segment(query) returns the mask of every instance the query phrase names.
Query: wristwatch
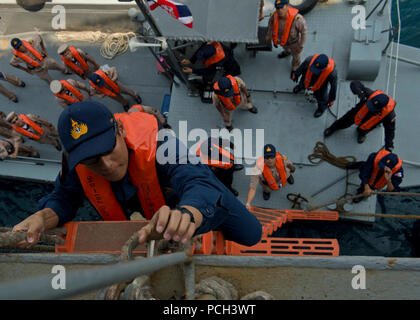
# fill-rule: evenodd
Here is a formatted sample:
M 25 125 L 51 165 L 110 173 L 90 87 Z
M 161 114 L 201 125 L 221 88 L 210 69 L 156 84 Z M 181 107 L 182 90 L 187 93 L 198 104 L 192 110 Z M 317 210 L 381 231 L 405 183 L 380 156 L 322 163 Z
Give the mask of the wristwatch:
M 177 206 L 177 210 L 178 210 L 183 214 L 188 214 L 190 217 L 190 221 L 191 223 L 195 223 L 195 221 L 193 213 L 189 210 L 184 207 L 181 207 Z

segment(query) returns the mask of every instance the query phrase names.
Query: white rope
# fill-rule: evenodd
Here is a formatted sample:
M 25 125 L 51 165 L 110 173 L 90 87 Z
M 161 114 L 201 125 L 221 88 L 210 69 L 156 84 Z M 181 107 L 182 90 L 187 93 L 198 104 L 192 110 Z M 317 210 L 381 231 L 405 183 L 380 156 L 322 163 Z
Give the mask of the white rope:
M 401 24 L 400 9 L 399 4 L 399 0 L 396 0 L 397 9 L 398 23 L 398 35 L 397 44 L 396 55 L 395 64 L 394 83 L 393 94 L 392 98 L 395 99 L 396 88 L 397 82 L 397 77 L 399 53 L 400 42 Z
M 388 72 L 386 89 L 386 93 L 389 93 L 389 88 L 391 73 L 392 66 L 393 62 L 391 58 L 387 61 L 389 62 L 389 67 Z M 388 15 L 390 27 L 393 33 L 393 27 L 392 23 L 391 14 L 392 0 L 388 7 Z M 392 41 L 391 46 L 391 56 L 393 55 L 394 43 L 393 39 Z

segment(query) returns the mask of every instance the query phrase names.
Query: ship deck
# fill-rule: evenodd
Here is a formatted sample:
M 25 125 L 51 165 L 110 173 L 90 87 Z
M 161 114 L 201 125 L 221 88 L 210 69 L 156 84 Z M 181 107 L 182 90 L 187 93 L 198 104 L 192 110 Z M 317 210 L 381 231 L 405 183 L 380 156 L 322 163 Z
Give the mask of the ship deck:
M 260 189 L 252 205 L 273 208 L 290 209 L 291 203 L 285 198 L 288 193 L 298 193 L 310 199 L 313 205 L 335 200 L 345 193 L 345 171 L 326 163 L 312 165 L 307 159 L 317 141 L 323 141 L 334 155 L 341 156 L 353 155 L 359 160 L 365 160 L 371 152 L 375 152 L 383 145 L 384 135 L 382 127 L 375 129 L 362 145 L 357 144 L 355 126 L 339 132 L 326 139 L 322 138 L 324 129 L 356 103 L 356 98 L 351 93 L 346 79 L 351 41 L 353 36 L 351 6 L 341 0 L 326 4 L 321 3 L 305 16 L 308 26 L 307 42 L 302 57 L 323 52 L 336 60 L 339 82 L 336 102 L 331 110 L 318 119 L 312 118 L 316 106 L 306 101 L 304 96 L 290 93 L 295 84 L 289 79 L 290 59 L 278 60 L 276 56 L 282 49 L 277 49 L 270 52 L 258 52 L 255 57 L 240 43 L 235 50 L 235 55 L 241 66 L 242 72 L 240 76 L 245 82 L 259 111 L 257 115 L 241 110 L 234 111 L 233 126 L 239 129 L 251 129 L 255 138 L 256 129 L 264 129 L 264 142 L 274 144 L 281 153 L 286 155 L 296 164 L 295 183 L 273 193 L 269 201 L 263 201 Z M 168 120 L 177 134 L 180 121 L 187 120 L 188 129 L 203 128 L 209 135 L 211 129 L 223 128 L 221 117 L 211 104 L 202 103 L 199 97 L 190 97 L 185 86 L 172 86 L 169 80 L 157 72 L 155 60 L 147 49 L 141 49 L 134 53 L 128 52 L 109 61 L 99 55 L 99 45 L 83 42 L 70 42 L 94 56 L 98 63 L 118 67 L 121 81 L 137 91 L 143 97 L 143 104 L 160 109 L 165 94 L 172 93 Z M 35 113 L 47 118 L 55 125 L 62 110 L 44 82 L 10 66 L 11 52 L 9 41 L 16 34 L 29 37 L 36 30 L 42 32 L 50 57 L 59 60 L 56 49 L 61 44 L 46 22 L 53 16 L 50 11 L 45 10 L 29 16 L 23 9 L 0 5 L 2 18 L 0 22 L 0 70 L 17 75 L 28 85 L 24 88 L 15 88 L 6 84 L 19 98 L 19 103 L 15 104 L 0 96 L 0 110 L 4 112 Z M 417 124 L 418 115 L 415 110 L 420 94 L 416 87 L 410 84 L 419 82 L 418 67 L 408 63 L 399 62 L 396 94 L 397 108 L 397 129 L 395 141 L 395 152 L 404 160 L 416 163 L 420 161 L 418 150 L 420 142 L 412 137 L 420 130 Z M 51 146 L 28 141 L 27 144 L 38 148 L 42 159 L 7 159 L 0 164 L 0 176 L 11 178 L 49 182 L 54 181 L 60 169 L 60 154 Z M 82 30 L 83 25 L 89 30 L 136 30 L 136 25 L 130 22 L 127 15 L 127 5 L 115 7 L 110 12 L 105 7 L 98 11 L 95 7 L 75 5 L 66 9 L 70 12 L 68 25 L 75 30 Z M 380 73 L 374 82 L 364 82 L 369 88 L 386 90 L 389 58 L 383 56 Z M 236 172 L 233 185 L 240 193 L 239 198 L 245 203 L 250 177 L 242 171 Z M 404 187 L 417 186 L 420 172 L 418 166 L 406 164 L 404 168 L 405 172 Z M 376 197 L 372 197 L 352 207 L 351 212 L 375 213 Z M 400 55 L 420 62 L 420 50 L 404 46 L 400 46 Z M 252 154 L 245 163 L 246 168 L 253 168 L 256 159 L 262 151 L 253 149 Z M 123 111 L 119 104 L 108 98 L 103 101 L 114 113 Z M 359 181 L 357 174 L 351 174 L 348 193 L 354 193 Z M 78 78 L 52 71 L 51 75 L 55 79 Z M 388 16 L 377 17 L 376 12 L 372 17 L 381 20 L 383 26 L 387 25 Z M 373 222 L 374 218 L 356 218 L 365 222 Z M 387 40 L 383 34 L 380 44 L 385 47 Z M 271 10 L 270 5 L 266 4 L 266 16 Z M 93 17 L 95 22 L 87 25 L 86 21 Z M 375 4 L 368 3 L 367 13 Z M 16 21 L 20 21 L 18 29 L 12 24 Z M 266 25 L 268 21 L 267 17 L 259 24 Z M 189 141 L 190 148 L 196 141 Z M 106 28 L 100 27 L 106 22 Z

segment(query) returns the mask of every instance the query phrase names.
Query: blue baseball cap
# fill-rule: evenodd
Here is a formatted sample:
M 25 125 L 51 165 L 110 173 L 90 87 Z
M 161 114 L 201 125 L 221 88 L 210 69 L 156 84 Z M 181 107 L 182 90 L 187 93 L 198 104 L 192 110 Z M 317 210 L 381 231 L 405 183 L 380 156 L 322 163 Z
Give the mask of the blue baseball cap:
M 68 159 L 69 171 L 83 160 L 109 152 L 114 148 L 117 130 L 117 126 L 116 121 L 112 113 L 101 103 L 93 101 L 84 101 L 72 104 L 63 111 L 60 116 L 58 122 L 58 131 L 63 145 L 68 154 Z
M 14 49 L 18 49 L 22 44 L 22 41 L 18 38 L 13 38 L 11 41 L 11 45 Z
M 289 3 L 289 1 L 287 0 L 275 0 L 274 4 L 275 8 L 282 8 L 285 6 L 283 5 L 288 5 Z
M 384 167 L 386 166 L 391 169 L 394 168 L 395 164 L 396 166 L 400 158 L 395 154 L 391 153 L 384 157 L 378 162 L 378 166 L 382 169 L 386 168 Z
M 321 74 L 322 70 L 326 68 L 328 64 L 329 60 L 328 56 L 327 56 L 324 54 L 320 54 L 314 61 L 310 68 L 310 71 L 317 76 Z
M 222 77 L 222 78 L 218 80 L 218 84 L 220 91 L 216 92 L 219 94 L 225 97 L 230 97 L 234 95 L 234 90 L 231 82 L 229 78 L 225 77 Z
M 90 80 L 97 86 L 102 87 L 104 85 L 105 81 L 102 77 L 95 73 L 92 73 L 89 77 Z
M 264 146 L 264 158 L 269 157 L 275 157 L 276 155 L 276 149 L 272 144 L 268 144 Z
M 212 45 L 206 45 L 197 52 L 197 59 L 201 61 L 205 61 L 209 58 L 213 56 L 216 52 L 216 50 L 214 46 Z
M 388 104 L 389 100 L 389 98 L 387 95 L 383 94 L 380 94 L 368 100 L 366 104 L 367 108 L 372 112 L 377 112 L 379 111 Z

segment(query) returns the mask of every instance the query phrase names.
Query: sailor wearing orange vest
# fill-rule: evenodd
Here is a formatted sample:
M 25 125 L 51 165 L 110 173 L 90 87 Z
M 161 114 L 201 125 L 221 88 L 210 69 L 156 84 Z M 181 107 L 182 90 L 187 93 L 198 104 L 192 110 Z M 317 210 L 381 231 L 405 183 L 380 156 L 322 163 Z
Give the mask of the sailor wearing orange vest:
M 294 179 L 291 174 L 296 170 L 292 162 L 286 156 L 276 152 L 276 148 L 270 144 L 264 145 L 264 158 L 260 157 L 257 161 L 257 165 L 254 169 L 254 173 L 251 177 L 250 187 L 247 198 L 246 207 L 250 208 L 255 195 L 258 184 L 261 184 L 263 191 L 263 199 L 268 201 L 272 190 L 277 190 L 285 186 L 287 183 L 292 184 L 294 183 Z
M 48 72 L 50 70 L 56 70 L 60 71 L 64 74 L 68 74 L 70 73 L 63 64 L 58 63 L 55 59 L 49 58 L 42 38 L 38 35 L 29 41 L 21 40 L 17 38 L 13 38 L 11 41 L 11 45 L 13 48 L 13 57 L 10 62 L 11 65 L 28 73 L 37 75 L 41 79 L 45 81 L 49 84 L 52 80 L 52 79 Z M 21 66 L 21 63 L 26 64 L 26 67 Z
M 304 89 L 312 91 L 317 101 L 318 107 L 314 114 L 316 118 L 321 116 L 327 108 L 332 106 L 336 98 L 337 84 L 338 78 L 334 60 L 323 54 L 317 54 L 307 58 L 294 73 L 292 76 L 293 81 L 298 82 L 300 76 L 302 76 L 298 85 L 292 90 L 296 94 Z M 330 84 L 330 89 L 328 94 L 328 84 Z
M 24 137 L 34 140 L 39 143 L 44 144 L 48 144 L 53 145 L 59 152 L 62 149 L 61 144 L 58 138 L 58 133 L 54 126 L 50 124 L 47 120 L 37 115 L 31 114 L 19 114 L 18 116 L 15 112 L 11 112 L 6 116 L 6 121 L 10 123 L 15 131 Z
M 220 71 L 224 76 L 227 75 L 238 76 L 241 72 L 238 62 L 234 58 L 232 50 L 224 46 L 219 42 L 207 42 L 202 45 L 193 55 L 190 59 L 183 59 L 180 64 L 184 65 L 183 72 L 188 74 L 192 73 L 203 76 L 203 80 L 206 84 L 208 82 L 213 82 L 217 71 Z M 201 66 L 193 67 L 185 67 L 188 65 L 194 65 L 198 60 L 201 64 Z
M 96 96 L 102 98 L 106 96 L 111 98 L 117 101 L 123 105 L 125 111 L 129 110 L 129 102 L 121 94 L 126 94 L 131 96 L 136 102 L 140 104 L 142 100 L 138 93 L 131 89 L 126 86 L 118 80 L 118 72 L 116 67 L 109 67 L 102 70 L 100 69 L 91 74 L 89 78 L 90 80 L 89 82 L 92 88 L 91 94 Z
M 25 87 L 25 83 L 17 77 L 13 75 L 5 73 L 0 70 L 0 80 L 8 82 L 15 86 L 20 87 Z M 7 97 L 12 101 L 16 103 L 18 102 L 16 95 L 12 92 L 8 90 L 0 84 L 0 94 L 1 94 Z
M 73 46 L 68 46 L 67 44 L 63 44 L 58 48 L 57 52 L 63 62 L 72 73 L 76 74 L 83 79 L 89 78 L 89 75 L 98 70 L 100 66 L 95 60 L 92 56 L 80 49 L 76 48 Z
M 166 128 L 171 129 L 171 126 L 167 123 L 167 119 L 164 117 L 160 111 L 152 107 L 143 105 L 132 105 L 128 111 L 129 113 L 132 112 L 142 112 L 154 115 L 159 121 L 162 125 L 163 128 Z
M 213 87 L 214 91 L 212 96 L 213 104 L 222 116 L 225 126 L 229 131 L 233 129 L 232 122 L 232 116 L 235 109 L 238 108 L 249 111 L 255 114 L 259 111 L 251 102 L 251 97 L 244 82 L 241 78 L 228 75 L 215 82 Z
M 352 162 L 347 165 L 347 169 L 359 169 L 360 171 L 359 176 L 361 180 L 361 185 L 357 190 L 357 194 L 362 194 L 366 197 L 370 196 L 374 190 L 379 190 L 387 187 L 386 191 L 391 192 L 399 192 L 400 190 L 399 186 L 401 183 L 404 175 L 402 165 L 403 161 L 395 154 L 383 149 L 376 153 L 371 153 L 366 161 L 356 162 Z M 362 197 L 353 199 L 353 202 L 357 203 L 364 199 Z
M 274 47 L 282 46 L 284 51 L 277 55 L 279 59 L 292 55 L 292 71 L 296 71 L 301 63 L 301 53 L 306 41 L 306 33 L 307 31 L 306 22 L 302 15 L 298 13 L 298 10 L 288 5 L 290 1 L 286 0 L 275 0 L 274 4 L 276 11 L 271 16 L 268 24 L 268 28 L 266 38 L 266 42 L 270 42 L 272 40 Z
M 151 240 L 164 238 L 185 243 L 194 235 L 217 229 L 223 232 L 224 238 L 250 247 L 261 240 L 262 228 L 255 216 L 250 213 L 240 201 L 220 183 L 205 165 L 185 162 L 189 157 L 188 149 L 174 136 L 168 136 L 162 141 L 158 140 L 158 131 L 161 126 L 157 118 L 152 115 L 142 112 L 121 113 L 113 114 L 103 104 L 92 101 L 84 101 L 71 105 L 62 112 L 58 121 L 58 129 L 67 157 L 61 172 L 57 178 L 53 192 L 40 200 L 38 211 L 14 227 L 14 231 L 27 231 L 27 239 L 19 245 L 27 248 L 37 243 L 41 232 L 53 228 L 73 219 L 86 196 L 104 220 L 127 220 L 133 212 L 141 212 L 150 222 L 138 232 L 140 243 Z M 163 160 L 162 153 L 168 153 Z
M 65 110 L 70 104 L 88 100 L 90 100 L 90 95 L 91 91 L 85 84 L 79 81 L 72 79 L 68 79 L 66 80 L 53 80 L 50 84 L 50 89 L 52 93 L 56 96 L 56 100 Z
M 347 128 L 354 124 L 357 125 L 358 138 L 357 139 L 358 143 L 362 143 L 366 140 L 366 135 L 372 130 L 381 124 L 383 124 L 385 132 L 385 149 L 389 151 L 393 150 L 394 146 L 393 142 L 395 134 L 395 123 L 396 117 L 395 110 L 396 102 L 382 91 L 378 90 L 374 91 L 366 87 L 359 81 L 352 81 L 350 85 L 352 92 L 360 98 L 358 104 L 344 115 L 338 119 L 328 128 L 324 132 L 325 137 L 332 135 L 335 131 Z
M 235 196 L 239 195 L 238 191 L 232 187 L 234 171 L 238 171 L 244 168 L 242 164 L 234 164 L 234 153 L 233 155 L 234 144 L 228 140 L 220 138 L 212 137 L 200 143 L 195 154 L 200 157 L 202 162 L 208 166 L 214 174 Z

